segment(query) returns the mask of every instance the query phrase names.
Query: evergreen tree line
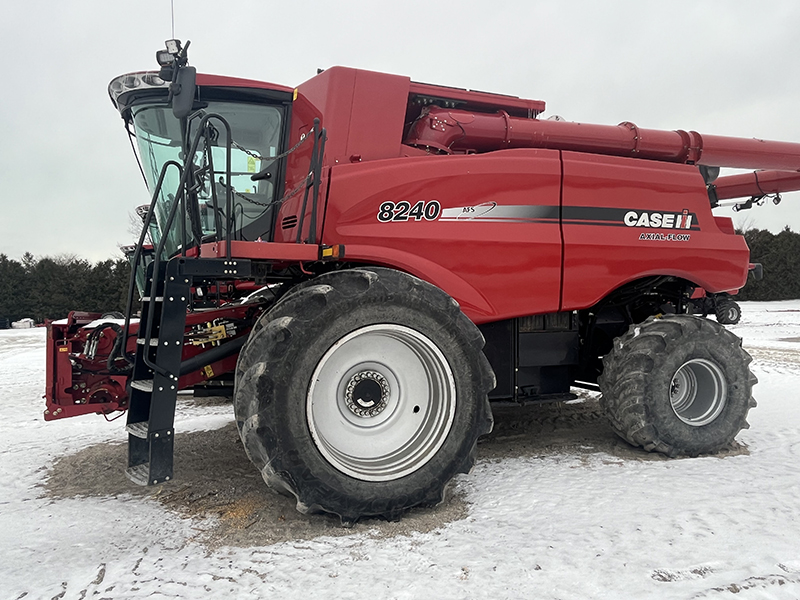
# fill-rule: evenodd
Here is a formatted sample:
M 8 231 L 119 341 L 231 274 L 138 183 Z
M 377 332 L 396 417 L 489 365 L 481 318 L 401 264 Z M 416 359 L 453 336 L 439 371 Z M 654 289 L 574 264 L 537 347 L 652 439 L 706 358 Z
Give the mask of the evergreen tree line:
M 130 270 L 130 265 L 126 259 L 106 260 L 94 264 L 71 255 L 37 258 L 27 252 L 19 262 L 0 253 L 0 317 L 13 321 L 25 318 L 33 318 L 38 324 L 47 319 L 58 319 L 66 317 L 71 310 L 78 310 L 103 313 L 125 310 Z
M 777 300 L 800 299 L 800 235 L 787 228 L 775 235 L 766 230 L 750 229 L 743 233 L 750 250 L 750 262 L 763 264 L 764 276 L 761 281 L 755 281 L 751 274 L 746 285 L 739 293 L 739 300 L 757 300 L 762 301 Z
M 0 253 L 0 319 L 5 318 L 11 321 L 29 317 L 40 323 L 47 319 L 65 318 L 70 310 L 101 312 L 124 311 L 126 302 L 130 270 L 129 262 L 125 259 L 107 260 L 94 264 L 71 255 L 36 259 L 27 252 L 19 262 Z M 739 300 L 780 300 L 800 298 L 800 235 L 787 228 L 776 235 L 766 230 L 753 229 L 743 232 L 751 251 L 751 262 L 763 263 L 764 279 L 757 281 L 751 276 L 739 295 Z

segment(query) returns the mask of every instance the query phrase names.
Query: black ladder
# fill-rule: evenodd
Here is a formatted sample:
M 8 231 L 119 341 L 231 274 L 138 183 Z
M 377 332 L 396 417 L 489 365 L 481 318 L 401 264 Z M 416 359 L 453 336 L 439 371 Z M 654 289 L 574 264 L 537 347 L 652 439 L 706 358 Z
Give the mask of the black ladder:
M 127 477 L 138 485 L 152 485 L 171 480 L 173 476 L 174 417 L 183 347 L 187 307 L 190 301 L 192 277 L 181 272 L 183 259 L 175 258 L 160 267 L 158 274 L 153 272 L 146 283 L 137 341 L 136 359 L 130 385 L 129 405 L 126 429 L 129 435 Z
M 130 395 L 126 430 L 129 434 L 127 478 L 139 485 L 153 485 L 170 481 L 173 476 L 174 420 L 180 374 L 200 362 L 196 357 L 182 364 L 187 309 L 191 301 L 192 285 L 195 280 L 233 279 L 251 276 L 250 260 L 232 259 L 193 258 L 177 256 L 165 263 L 154 263 L 158 270 L 150 272 L 146 283 L 138 334 L 135 362 L 130 384 Z M 227 355 L 238 350 L 245 340 L 243 338 L 225 345 Z M 208 351 L 207 355 L 202 355 L 209 363 L 219 359 L 222 355 L 217 351 Z

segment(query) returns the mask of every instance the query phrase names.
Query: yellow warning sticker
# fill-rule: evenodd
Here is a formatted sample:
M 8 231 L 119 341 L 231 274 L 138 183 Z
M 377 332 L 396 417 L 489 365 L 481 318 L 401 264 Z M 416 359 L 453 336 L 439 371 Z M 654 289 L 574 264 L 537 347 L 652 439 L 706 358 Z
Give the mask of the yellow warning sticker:
M 254 157 L 248 156 L 247 161 L 247 172 L 254 173 L 256 172 L 256 162 Z
M 210 365 L 208 365 L 203 368 L 203 370 L 207 378 L 211 378 L 215 375 L 214 374 L 213 370 Z

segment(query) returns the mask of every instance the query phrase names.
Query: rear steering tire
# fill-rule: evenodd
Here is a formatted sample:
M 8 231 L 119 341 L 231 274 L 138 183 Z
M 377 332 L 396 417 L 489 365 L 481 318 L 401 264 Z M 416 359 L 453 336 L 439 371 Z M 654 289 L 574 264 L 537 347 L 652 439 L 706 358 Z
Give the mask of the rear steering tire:
M 234 405 L 238 426 L 247 453 L 269 486 L 295 496 L 300 512 L 327 512 L 339 515 L 346 524 L 365 516 L 396 518 L 413 506 L 441 503 L 447 484 L 458 473 L 472 469 L 478 436 L 491 431 L 492 421 L 487 395 L 494 385 L 494 375 L 482 352 L 483 338 L 475 325 L 463 314 L 455 301 L 437 288 L 402 272 L 379 268 L 364 268 L 330 273 L 285 296 L 261 319 L 239 357 Z
M 693 456 L 720 451 L 729 446 L 740 431 L 749 426 L 746 420 L 749 409 L 756 405 L 751 395 L 752 387 L 757 381 L 748 368 L 752 358 L 742 348 L 740 339 L 715 322 L 689 315 L 664 315 L 630 327 L 628 332 L 615 340 L 612 351 L 603 359 L 604 369 L 599 381 L 603 393 L 602 402 L 614 430 L 631 444 L 672 456 L 681 454 Z
M 718 323 L 723 324 L 737 324 L 741 318 L 741 309 L 738 303 L 728 296 L 722 296 L 715 299 L 715 315 Z

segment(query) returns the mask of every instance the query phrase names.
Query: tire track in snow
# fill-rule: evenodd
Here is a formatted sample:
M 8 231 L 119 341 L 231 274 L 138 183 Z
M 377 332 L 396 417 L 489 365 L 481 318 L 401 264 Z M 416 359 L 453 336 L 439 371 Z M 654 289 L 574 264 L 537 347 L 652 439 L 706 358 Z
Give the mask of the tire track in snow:
M 771 348 L 765 347 L 748 347 L 744 347 L 754 360 L 753 365 L 757 368 L 770 372 L 782 374 L 800 373 L 800 350 Z

